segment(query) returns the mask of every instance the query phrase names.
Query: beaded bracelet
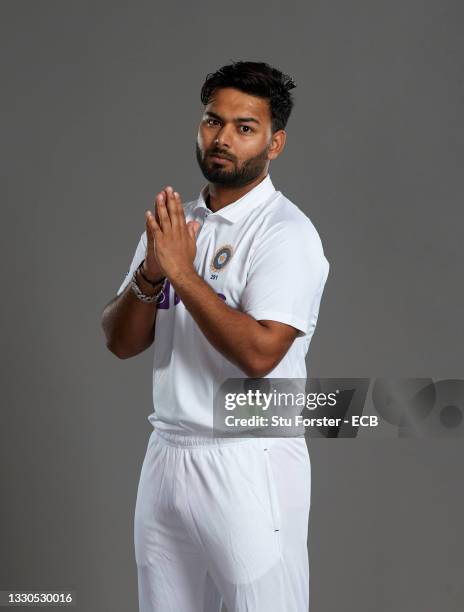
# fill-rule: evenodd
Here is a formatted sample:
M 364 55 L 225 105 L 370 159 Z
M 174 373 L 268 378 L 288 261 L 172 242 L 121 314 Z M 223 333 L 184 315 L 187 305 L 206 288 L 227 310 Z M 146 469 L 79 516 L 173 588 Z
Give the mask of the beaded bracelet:
M 159 290 L 153 295 L 148 295 L 144 294 L 138 285 L 136 277 L 137 271 L 140 271 L 140 268 L 143 263 L 143 260 L 134 273 L 130 284 L 133 292 L 140 301 L 147 303 L 152 303 L 156 302 L 163 291 L 166 277 L 154 284 L 153 286 L 160 286 Z
M 152 281 L 147 278 L 143 272 L 142 267 L 145 260 L 144 258 L 139 265 L 138 269 L 141 275 L 146 282 L 154 287 L 163 282 L 167 278 L 165 277 L 161 277 L 163 278 L 157 281 Z

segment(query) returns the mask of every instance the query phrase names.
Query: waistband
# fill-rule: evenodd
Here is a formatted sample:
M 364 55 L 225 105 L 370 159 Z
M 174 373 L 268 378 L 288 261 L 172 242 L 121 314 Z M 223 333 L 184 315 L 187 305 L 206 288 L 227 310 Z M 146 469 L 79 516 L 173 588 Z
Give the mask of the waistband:
M 154 428 L 151 435 L 157 438 L 161 443 L 180 448 L 210 448 L 233 445 L 246 444 L 255 444 L 261 448 L 265 448 L 272 445 L 276 438 L 251 437 L 251 436 L 239 438 L 229 437 L 195 436 L 173 433 Z

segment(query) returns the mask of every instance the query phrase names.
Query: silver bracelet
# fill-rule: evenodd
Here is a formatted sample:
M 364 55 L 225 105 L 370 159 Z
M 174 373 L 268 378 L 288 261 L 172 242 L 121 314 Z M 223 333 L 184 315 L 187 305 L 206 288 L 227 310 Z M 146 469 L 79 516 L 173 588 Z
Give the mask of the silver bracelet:
M 133 292 L 140 301 L 147 303 L 152 303 L 156 302 L 163 291 L 166 279 L 164 279 L 161 285 L 159 290 L 153 295 L 147 295 L 143 293 L 138 285 L 136 280 L 136 276 L 138 269 L 136 269 L 130 282 L 131 288 Z

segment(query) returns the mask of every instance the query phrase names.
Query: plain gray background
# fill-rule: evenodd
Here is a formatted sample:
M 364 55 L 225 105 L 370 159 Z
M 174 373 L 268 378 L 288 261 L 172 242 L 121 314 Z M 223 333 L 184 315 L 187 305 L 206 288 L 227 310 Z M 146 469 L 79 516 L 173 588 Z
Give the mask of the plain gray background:
M 77 589 L 79 612 L 137 611 L 137 586 L 132 534 L 137 483 L 151 428 L 151 351 L 121 362 L 106 350 L 99 315 L 124 278 L 145 223 L 144 214 L 161 188 L 171 183 L 186 201 L 197 197 L 204 180 L 195 162 L 194 145 L 201 113 L 200 88 L 207 74 L 232 60 L 266 61 L 295 78 L 295 108 L 289 122 L 286 150 L 269 168 L 274 185 L 305 211 L 320 233 L 331 268 L 308 361 L 310 377 L 428 376 L 438 378 L 462 377 L 463 343 L 462 239 L 463 95 L 462 3 L 447 1 L 346 1 L 201 3 L 1 1 L 2 74 L 2 406 L 0 416 L 1 504 L 0 589 Z M 309 545 L 311 565 L 311 612 L 456 612 L 464 607 L 462 440 L 311 440 L 312 496 Z

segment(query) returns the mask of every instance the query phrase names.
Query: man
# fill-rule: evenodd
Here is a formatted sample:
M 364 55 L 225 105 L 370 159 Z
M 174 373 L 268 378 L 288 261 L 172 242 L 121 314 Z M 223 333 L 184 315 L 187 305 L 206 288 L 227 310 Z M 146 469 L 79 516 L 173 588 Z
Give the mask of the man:
M 229 612 L 308 612 L 309 576 L 307 533 L 310 499 L 310 462 L 304 436 L 287 438 L 242 437 L 228 438 L 213 436 L 213 394 L 218 385 L 229 378 L 306 378 L 305 358 L 317 320 L 320 302 L 329 269 L 318 234 L 308 217 L 274 187 L 268 172 L 270 161 L 280 156 L 286 141 L 285 127 L 293 106 L 290 90 L 296 86 L 288 76 L 262 62 L 235 62 L 208 75 L 200 93 L 205 110 L 199 126 L 196 148 L 197 161 L 207 182 L 197 199 L 183 204 L 179 193 L 169 185 L 156 196 L 154 212 L 145 211 L 146 223 L 128 273 L 115 298 L 104 310 L 102 322 L 109 350 L 122 359 L 137 355 L 154 343 L 153 392 L 154 412 L 148 417 L 154 428 L 142 468 L 136 502 L 134 530 L 140 612 L 219 612 L 224 602 Z

